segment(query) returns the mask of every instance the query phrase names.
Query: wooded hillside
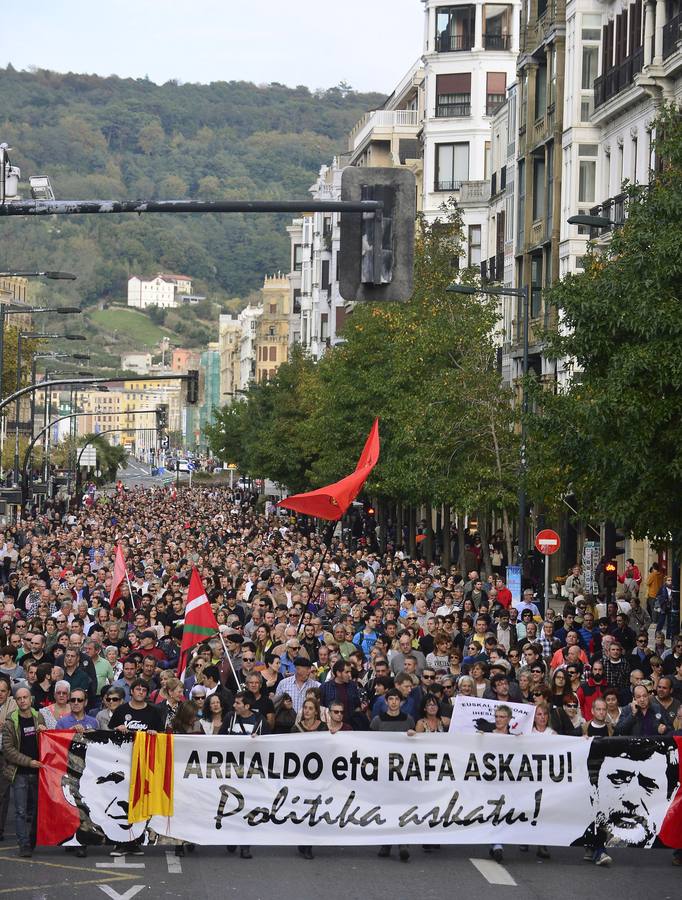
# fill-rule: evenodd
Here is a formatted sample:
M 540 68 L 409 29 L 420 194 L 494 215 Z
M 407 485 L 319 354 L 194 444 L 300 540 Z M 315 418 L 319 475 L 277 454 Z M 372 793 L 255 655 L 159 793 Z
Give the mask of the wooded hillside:
M 275 84 L 260 86 L 245 82 L 221 82 L 208 85 L 169 83 L 159 86 L 150 81 L 37 71 L 19 72 L 10 67 L 0 70 L 0 140 L 10 144 L 12 162 L 21 166 L 23 180 L 34 174 L 49 174 L 57 198 L 130 199 L 304 199 L 320 165 L 345 149 L 346 135 L 363 112 L 381 105 L 381 94 L 358 94 L 340 87 L 318 92 Z M 288 267 L 289 249 L 284 217 L 227 215 L 86 217 L 5 220 L 1 230 L 0 267 L 56 269 L 78 272 L 79 280 L 71 287 L 59 285 L 60 296 L 76 296 L 87 305 L 109 299 L 124 299 L 128 274 L 153 274 L 158 268 L 191 274 L 196 288 L 210 292 L 213 298 L 242 296 L 261 284 L 264 274 Z

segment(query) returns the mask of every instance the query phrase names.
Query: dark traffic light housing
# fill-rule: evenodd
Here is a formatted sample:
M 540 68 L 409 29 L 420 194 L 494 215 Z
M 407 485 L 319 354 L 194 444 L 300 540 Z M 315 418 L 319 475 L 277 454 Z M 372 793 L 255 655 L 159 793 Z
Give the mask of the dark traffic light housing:
M 198 370 L 188 370 L 187 375 L 187 388 L 186 401 L 188 405 L 193 405 L 197 404 L 199 397 L 199 374 Z
M 339 291 L 345 301 L 407 301 L 413 293 L 414 245 L 416 210 L 416 187 L 415 176 L 410 170 L 402 168 L 376 168 L 348 166 L 342 170 L 341 185 L 341 200 L 346 201 L 381 201 L 384 210 L 364 213 L 340 213 Z
M 168 404 L 160 404 L 156 406 L 156 430 L 160 433 L 164 432 L 168 426 L 168 412 L 169 408 Z

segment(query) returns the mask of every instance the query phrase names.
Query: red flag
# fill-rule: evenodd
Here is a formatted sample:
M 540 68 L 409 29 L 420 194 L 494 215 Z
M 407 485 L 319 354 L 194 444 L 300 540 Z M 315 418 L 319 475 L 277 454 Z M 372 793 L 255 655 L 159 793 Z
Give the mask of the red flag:
M 377 418 L 374 422 L 355 469 L 352 474 L 335 483 L 307 493 L 292 496 L 279 501 L 278 505 L 304 514 L 336 522 L 341 518 L 360 491 L 379 458 L 380 444 Z
M 678 788 L 677 792 L 667 811 L 659 831 L 659 836 L 662 843 L 671 848 L 676 849 L 682 848 L 682 788 Z M 675 736 L 674 740 L 677 745 L 678 751 L 678 760 L 679 772 L 678 781 L 682 785 L 682 737 Z
M 126 565 L 120 543 L 116 549 L 114 568 L 109 604 L 112 608 L 116 601 L 121 595 L 121 586 L 126 578 Z
M 203 585 L 197 569 L 193 566 L 189 587 L 186 607 L 180 656 L 178 667 L 178 678 L 183 679 L 189 655 L 189 651 L 197 644 L 214 635 L 218 632 L 218 626 Z

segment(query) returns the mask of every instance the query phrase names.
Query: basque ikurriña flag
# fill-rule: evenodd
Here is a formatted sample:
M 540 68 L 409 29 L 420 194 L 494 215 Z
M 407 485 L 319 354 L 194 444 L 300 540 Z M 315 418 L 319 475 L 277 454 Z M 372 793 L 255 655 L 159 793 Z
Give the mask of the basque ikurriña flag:
M 147 821 L 151 816 L 172 816 L 174 808 L 173 803 L 174 786 L 173 777 L 173 734 L 152 734 L 145 732 L 136 732 L 132 757 L 128 818 L 130 823 Z
M 193 567 L 189 586 L 186 606 L 180 657 L 178 667 L 178 677 L 183 680 L 191 648 L 210 637 L 216 635 L 218 631 L 218 626 L 209 602 L 202 582 L 196 567 Z

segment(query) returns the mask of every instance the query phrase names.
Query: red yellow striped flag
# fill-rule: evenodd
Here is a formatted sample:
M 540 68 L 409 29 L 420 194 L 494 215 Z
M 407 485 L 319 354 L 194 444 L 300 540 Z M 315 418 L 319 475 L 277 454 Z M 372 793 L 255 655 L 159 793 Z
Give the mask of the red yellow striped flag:
M 145 732 L 137 732 L 134 739 L 130 786 L 128 819 L 130 823 L 145 821 L 154 815 L 165 816 L 173 816 L 174 780 L 173 734 L 153 734 Z

